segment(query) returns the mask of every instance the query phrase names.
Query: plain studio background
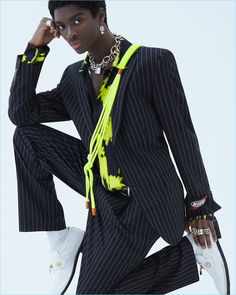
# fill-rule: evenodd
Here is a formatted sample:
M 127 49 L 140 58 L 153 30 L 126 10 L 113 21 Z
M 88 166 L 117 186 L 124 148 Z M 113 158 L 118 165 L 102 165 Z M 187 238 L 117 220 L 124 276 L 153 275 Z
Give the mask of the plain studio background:
M 167 48 L 174 53 L 178 66 L 193 121 L 198 137 L 203 158 L 215 200 L 224 208 L 216 214 L 220 223 L 223 237 L 221 243 L 226 254 L 231 274 L 232 294 L 235 294 L 235 189 L 234 185 L 235 177 L 235 102 L 235 1 L 169 1 L 107 1 L 108 20 L 111 31 L 122 35 L 132 42 L 137 42 L 147 46 Z M 19 233 L 18 229 L 16 176 L 12 140 L 15 127 L 8 118 L 7 113 L 9 90 L 14 72 L 16 55 L 22 53 L 43 16 L 50 16 L 47 7 L 47 1 L 1 1 L 1 144 L 1 294 L 45 294 L 49 292 L 50 276 L 48 272 L 48 247 L 45 233 Z M 84 57 L 80 56 L 61 39 L 56 39 L 50 45 L 51 50 L 44 64 L 37 90 L 42 91 L 54 88 L 57 84 L 66 66 Z M 55 178 L 57 193 L 63 205 L 68 226 L 77 226 L 85 229 L 86 217 L 85 200 L 74 191 Z M 200 282 L 175 291 L 173 294 L 217 294 L 214 285 L 205 270 Z M 76 130 L 72 122 L 50 124 L 78 138 Z M 79 273 L 80 257 L 76 274 L 68 292 L 74 294 Z M 150 250 L 151 254 L 165 245 L 162 240 Z

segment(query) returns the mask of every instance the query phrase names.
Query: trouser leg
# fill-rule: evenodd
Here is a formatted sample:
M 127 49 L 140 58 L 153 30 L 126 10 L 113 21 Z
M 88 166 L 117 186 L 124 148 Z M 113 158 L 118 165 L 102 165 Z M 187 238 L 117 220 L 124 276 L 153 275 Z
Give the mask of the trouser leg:
M 114 293 L 119 294 L 165 294 L 193 283 L 199 280 L 196 262 L 192 249 L 192 247 L 187 239 L 183 238 L 180 243 L 174 246 L 168 246 L 148 257 L 135 269 L 130 273 L 121 281 L 117 284 Z
M 167 247 L 145 259 L 147 254 L 154 243 L 160 237 L 157 233 L 153 231 L 148 221 L 134 199 L 128 201 L 124 199 L 124 205 L 119 207 L 116 211 L 116 202 L 122 202 L 118 195 L 103 191 L 102 190 L 96 191 L 96 196 L 98 213 L 95 218 L 90 215 L 88 217 L 87 227 L 84 240 L 83 254 L 79 281 L 77 287 L 77 294 L 126 294 L 165 293 L 187 285 L 198 280 L 198 276 L 196 264 L 191 245 L 184 237 L 178 245 Z
M 65 228 L 65 223 L 63 209 L 57 197 L 53 180 L 53 174 L 79 193 L 85 195 L 85 181 L 83 175 L 83 167 L 86 162 L 87 153 L 81 141 L 73 137 L 54 129 L 44 125 L 33 125 L 35 126 L 17 127 L 14 136 L 14 147 L 17 173 L 19 220 L 19 227 L 20 231 L 40 231 L 57 230 Z

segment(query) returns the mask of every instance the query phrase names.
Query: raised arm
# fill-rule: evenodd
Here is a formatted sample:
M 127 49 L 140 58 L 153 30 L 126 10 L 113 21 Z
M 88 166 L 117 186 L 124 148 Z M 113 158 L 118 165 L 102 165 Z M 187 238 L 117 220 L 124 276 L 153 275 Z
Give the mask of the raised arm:
M 56 35 L 56 31 L 53 31 L 46 23 L 48 19 L 44 18 L 41 21 L 33 37 L 30 41 L 24 55 L 18 55 L 17 60 L 15 73 L 10 91 L 9 106 L 8 113 L 11 120 L 14 124 L 19 126 L 35 124 L 36 123 L 61 121 L 70 120 L 70 118 L 64 107 L 61 95 L 60 88 L 61 83 L 53 90 L 36 94 L 36 88 L 39 76 L 45 59 L 49 51 L 49 47 L 47 45 Z

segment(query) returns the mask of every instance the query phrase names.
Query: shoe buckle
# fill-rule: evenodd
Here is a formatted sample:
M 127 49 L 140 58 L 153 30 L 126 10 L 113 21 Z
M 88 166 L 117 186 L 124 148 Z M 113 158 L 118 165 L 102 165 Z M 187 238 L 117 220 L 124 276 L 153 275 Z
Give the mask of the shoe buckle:
M 211 263 L 208 261 L 207 260 L 204 264 L 206 268 L 210 268 L 211 267 Z
M 201 266 L 200 264 L 200 269 L 199 272 L 201 276 L 202 274 L 202 272 L 204 268 L 205 266 L 205 268 L 210 268 L 211 267 L 211 263 L 208 261 L 204 262 L 204 266 L 203 268 L 202 264 Z
M 62 267 L 62 262 L 61 261 L 57 261 L 55 264 L 56 267 L 58 268 Z
M 51 273 L 53 268 L 53 267 L 52 263 L 50 266 L 49 264 L 49 273 Z

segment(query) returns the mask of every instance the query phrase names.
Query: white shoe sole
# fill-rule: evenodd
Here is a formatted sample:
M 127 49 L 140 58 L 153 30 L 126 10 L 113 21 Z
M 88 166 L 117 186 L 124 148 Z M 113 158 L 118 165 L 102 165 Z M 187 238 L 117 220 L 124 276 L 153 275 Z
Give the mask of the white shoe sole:
M 230 283 L 229 272 L 226 260 L 222 249 L 220 245 L 219 240 L 217 240 L 216 244 L 221 256 L 221 258 L 222 258 L 225 270 L 226 280 L 226 286 L 227 286 L 226 290 L 226 294 L 230 294 Z
M 76 254 L 73 267 L 71 275 L 66 285 L 63 290 L 60 294 L 61 295 L 63 295 L 66 291 L 68 288 L 74 276 L 78 260 L 79 256 L 80 252 L 81 254 L 83 244 L 83 240 Z

